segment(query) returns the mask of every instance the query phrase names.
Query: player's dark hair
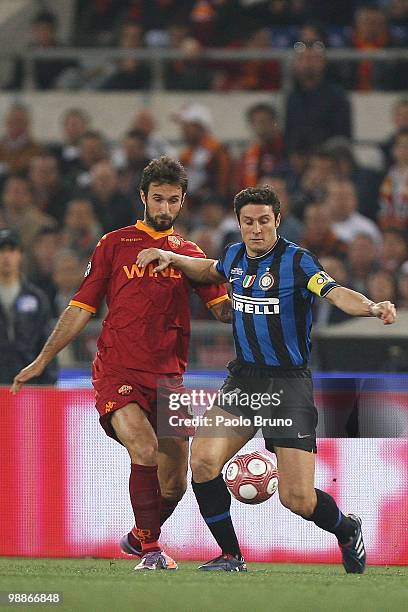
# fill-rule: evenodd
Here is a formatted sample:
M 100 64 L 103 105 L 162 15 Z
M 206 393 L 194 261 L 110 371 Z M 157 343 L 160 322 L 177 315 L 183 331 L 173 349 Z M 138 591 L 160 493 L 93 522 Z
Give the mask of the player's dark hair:
M 167 156 L 161 156 L 160 158 L 154 159 L 144 168 L 140 184 L 140 189 L 147 198 L 149 187 L 151 183 L 176 185 L 181 187 L 183 196 L 186 193 L 188 181 L 186 171 L 180 162 Z
M 280 202 L 277 195 L 270 186 L 266 185 L 262 187 L 252 187 L 244 189 L 237 194 L 234 199 L 234 209 L 239 222 L 240 216 L 240 212 L 243 206 L 247 204 L 258 204 L 271 206 L 276 217 L 280 212 Z
M 249 123 L 251 123 L 255 114 L 259 112 L 263 112 L 269 115 L 271 119 L 276 120 L 277 116 L 275 107 L 271 104 L 265 102 L 261 102 L 253 105 L 247 109 L 246 114 L 246 118 Z

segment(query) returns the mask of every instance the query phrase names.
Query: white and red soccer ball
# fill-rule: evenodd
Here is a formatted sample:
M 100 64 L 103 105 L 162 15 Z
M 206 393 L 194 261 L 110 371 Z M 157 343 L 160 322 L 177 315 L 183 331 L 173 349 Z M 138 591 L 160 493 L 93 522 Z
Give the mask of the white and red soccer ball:
M 231 460 L 227 467 L 225 475 L 225 482 L 232 495 L 238 500 L 247 504 L 257 504 L 268 500 L 276 491 L 278 487 L 278 472 L 276 466 L 272 460 L 268 455 L 256 451 L 243 455 L 238 455 Z

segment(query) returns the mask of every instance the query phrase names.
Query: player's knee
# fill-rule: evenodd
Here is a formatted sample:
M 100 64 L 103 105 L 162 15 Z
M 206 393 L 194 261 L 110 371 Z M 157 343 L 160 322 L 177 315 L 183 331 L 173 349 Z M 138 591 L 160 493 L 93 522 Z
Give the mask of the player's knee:
M 192 452 L 190 463 L 194 482 L 204 482 L 216 478 L 219 474 L 223 466 L 216 455 L 202 452 Z
M 283 506 L 287 508 L 294 513 L 306 518 L 310 517 L 313 513 L 315 505 L 315 499 L 312 494 L 289 489 L 288 490 L 282 489 L 279 492 L 280 500 Z
M 158 446 L 157 441 L 153 440 L 142 441 L 139 439 L 131 439 L 127 441 L 126 446 L 132 461 L 132 463 L 136 463 L 142 465 L 157 465 L 158 459 Z
M 187 488 L 187 482 L 185 478 L 184 481 L 177 482 L 163 488 L 161 488 L 161 494 L 164 499 L 169 502 L 179 502 L 182 498 Z

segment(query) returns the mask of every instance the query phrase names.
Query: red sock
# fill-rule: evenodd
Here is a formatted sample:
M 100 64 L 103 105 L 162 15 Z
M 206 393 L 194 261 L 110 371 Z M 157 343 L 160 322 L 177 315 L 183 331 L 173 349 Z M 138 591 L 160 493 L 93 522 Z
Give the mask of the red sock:
M 162 497 L 161 496 L 160 517 L 160 525 L 163 525 L 166 520 L 171 516 L 175 509 L 178 503 L 178 501 L 174 501 L 168 500 Z
M 157 473 L 157 466 L 145 466 L 132 463 L 129 484 L 129 491 L 137 529 L 133 531 L 141 542 L 143 550 L 161 550 L 158 541 L 160 533 L 160 511 L 161 501 L 160 488 Z

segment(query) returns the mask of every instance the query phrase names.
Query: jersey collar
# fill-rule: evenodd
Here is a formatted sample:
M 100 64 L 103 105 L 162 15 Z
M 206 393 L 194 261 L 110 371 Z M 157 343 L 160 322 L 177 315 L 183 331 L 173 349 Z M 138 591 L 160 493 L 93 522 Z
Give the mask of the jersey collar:
M 277 235 L 277 239 L 273 246 L 265 253 L 261 255 L 257 256 L 249 256 L 247 252 L 246 253 L 246 257 L 250 260 L 260 260 L 269 256 L 277 247 L 281 242 L 281 237 Z
M 154 239 L 157 239 L 165 237 L 170 235 L 174 233 L 174 229 L 172 226 L 169 230 L 163 231 L 157 231 L 152 228 L 144 223 L 144 222 L 140 220 L 139 219 L 135 225 L 135 228 L 146 233 L 151 237 Z

